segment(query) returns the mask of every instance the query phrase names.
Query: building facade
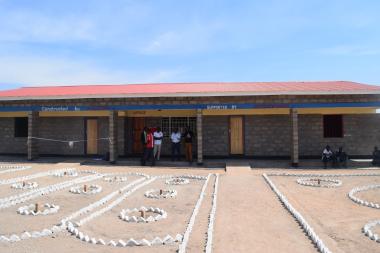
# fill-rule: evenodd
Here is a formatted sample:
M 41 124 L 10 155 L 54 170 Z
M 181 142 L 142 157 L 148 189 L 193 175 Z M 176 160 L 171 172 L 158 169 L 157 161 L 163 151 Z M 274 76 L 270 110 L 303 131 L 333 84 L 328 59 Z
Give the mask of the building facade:
M 375 113 L 380 106 L 380 87 L 350 82 L 324 82 L 294 83 L 281 82 L 277 83 L 216 83 L 127 85 L 47 87 L 25 88 L 0 92 L 0 154 L 26 154 L 30 160 L 43 155 L 104 155 L 109 153 L 111 163 L 115 162 L 119 156 L 138 156 L 141 152 L 140 134 L 144 127 L 161 127 L 164 133 L 163 155 L 170 155 L 170 141 L 169 136 L 173 129 L 189 127 L 195 134 L 193 149 L 199 163 L 203 162 L 203 157 L 231 157 L 272 158 L 276 157 L 289 158 L 295 166 L 301 157 L 320 157 L 321 152 L 326 145 L 330 145 L 335 150 L 342 145 L 348 154 L 354 156 L 369 156 L 376 145 L 380 145 L 380 114 Z

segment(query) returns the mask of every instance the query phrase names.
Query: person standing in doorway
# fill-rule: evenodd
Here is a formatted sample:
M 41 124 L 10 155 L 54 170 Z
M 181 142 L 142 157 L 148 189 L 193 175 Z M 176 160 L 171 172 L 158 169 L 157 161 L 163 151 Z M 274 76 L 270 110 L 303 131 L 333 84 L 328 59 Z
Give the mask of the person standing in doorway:
M 171 135 L 171 140 L 172 144 L 171 151 L 172 157 L 172 161 L 174 161 L 176 159 L 178 162 L 180 159 L 180 152 L 181 138 L 181 134 L 178 129 L 179 128 L 175 128 Z
M 146 139 L 146 143 L 144 156 L 143 165 L 144 167 L 147 160 L 148 162 L 151 158 L 151 166 L 154 166 L 155 164 L 155 159 L 153 154 L 154 144 L 154 139 L 153 134 L 151 129 L 149 129 L 147 130 Z
M 142 147 L 142 154 L 141 158 L 140 163 L 142 166 L 145 165 L 145 155 L 146 151 L 147 137 L 148 128 L 146 127 L 144 127 L 143 131 L 141 133 L 140 139 Z
M 161 147 L 163 138 L 163 134 L 160 127 L 157 127 L 156 130 L 153 135 L 154 139 L 154 147 L 153 154 L 156 160 L 160 160 Z
M 183 137 L 185 141 L 185 147 L 186 153 L 185 151 L 186 157 L 186 161 L 188 161 L 191 165 L 193 161 L 192 145 L 193 141 L 193 132 L 188 128 L 190 127 L 186 127 L 184 133 L 183 132 Z

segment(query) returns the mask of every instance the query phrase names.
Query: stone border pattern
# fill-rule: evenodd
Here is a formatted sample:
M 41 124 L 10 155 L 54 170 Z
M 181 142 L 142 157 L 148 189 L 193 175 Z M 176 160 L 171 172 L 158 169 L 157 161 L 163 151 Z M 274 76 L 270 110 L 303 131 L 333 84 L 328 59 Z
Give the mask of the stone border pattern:
M 17 242 L 23 240 L 34 238 L 38 238 L 43 237 L 50 236 L 53 234 L 57 234 L 63 230 L 67 228 L 67 222 L 70 220 L 89 212 L 98 207 L 106 203 L 115 196 L 119 194 L 121 190 L 117 190 L 97 201 L 71 214 L 65 218 L 61 220 L 60 226 L 55 225 L 48 229 L 47 228 L 40 231 L 36 231 L 30 232 L 26 231 L 19 235 L 13 234 L 8 237 L 1 235 L 0 238 L 0 242 Z M 146 177 L 139 179 L 126 186 L 122 188 L 124 190 L 137 184 L 142 181 L 144 181 Z M 129 173 L 135 175 L 142 176 L 146 174 L 140 173 Z M 95 173 L 97 172 L 91 171 L 82 171 L 82 173 Z M 77 178 L 73 180 L 78 180 L 78 178 Z
M 25 170 L 31 169 L 32 167 L 33 166 L 28 166 L 12 165 L 0 165 L 0 174 L 11 172 L 15 172 Z M 3 170 L 4 169 L 6 170 Z
M 361 199 L 355 196 L 356 193 L 373 189 L 380 188 L 380 185 L 367 185 L 369 186 L 357 187 L 353 189 L 348 193 L 348 197 L 353 201 L 358 204 L 369 207 L 373 208 L 380 209 L 380 205 L 379 203 L 369 202 Z
M 165 198 L 163 199 L 169 198 L 173 198 L 177 196 L 177 191 L 173 189 L 171 189 L 163 190 L 163 193 L 161 195 L 159 194 L 160 190 L 155 189 L 151 189 L 147 191 L 146 191 L 144 195 L 145 197 L 155 199 L 160 199 Z
M 321 178 L 313 177 L 310 177 L 306 178 L 300 178 L 296 180 L 297 183 L 301 185 L 308 186 L 326 188 L 334 188 L 338 187 L 342 185 L 342 181 L 340 180 L 333 179 L 329 178 Z M 326 185 L 322 184 L 318 184 L 315 182 L 312 181 L 317 181 L 319 180 L 322 182 L 326 182 L 331 183 L 333 184 L 328 184 Z
M 87 195 L 100 193 L 102 191 L 102 187 L 99 185 L 89 185 L 87 191 L 84 191 L 84 186 L 77 186 L 70 188 L 69 192 L 76 194 L 85 194 Z
M 38 183 L 36 182 L 25 182 L 25 185 L 24 182 L 18 182 L 20 183 L 15 183 L 11 185 L 11 188 L 16 189 L 24 189 L 22 190 L 29 189 L 33 189 L 38 187 Z
M 270 180 L 268 175 L 264 172 L 263 176 L 265 180 L 268 184 L 274 193 L 276 194 L 280 201 L 289 212 L 297 221 L 301 226 L 305 232 L 316 246 L 321 253 L 331 253 L 331 252 L 323 242 L 314 231 L 312 227 L 308 224 L 304 217 L 291 205 L 287 199 L 277 188 L 274 183 Z M 271 176 L 276 176 L 279 174 L 268 174 Z M 296 175 L 299 176 L 301 175 Z
M 139 208 L 140 209 L 135 208 L 131 210 L 129 209 L 122 209 L 119 216 L 120 219 L 127 222 L 144 223 L 149 223 L 158 221 L 167 218 L 167 213 L 165 210 L 155 207 L 147 207 L 143 206 Z M 127 215 L 134 212 L 139 212 L 142 211 L 147 212 L 151 212 L 154 214 L 158 214 L 154 216 L 148 216 L 147 218 L 141 217 L 131 216 Z
M 190 180 L 185 178 L 179 177 L 173 177 L 168 179 L 167 179 L 165 183 L 169 185 L 182 185 L 189 184 Z
M 219 174 L 216 174 L 216 178 L 215 180 L 213 196 L 212 205 L 211 211 L 209 215 L 209 223 L 207 233 L 206 245 L 205 250 L 206 253 L 211 253 L 212 251 L 212 247 L 213 235 L 215 218 L 217 206 L 217 199 L 219 180 Z
M 376 220 L 368 223 L 363 227 L 363 233 L 372 240 L 378 243 L 380 243 L 380 239 L 378 234 L 373 232 L 371 228 L 375 226 L 380 225 L 380 220 Z
M 23 206 L 19 208 L 18 207 L 17 213 L 23 215 L 31 215 L 35 216 L 40 215 L 45 215 L 57 213 L 60 208 L 60 206 L 52 204 L 46 203 L 44 205 L 45 209 L 42 211 L 35 212 L 34 210 L 35 206 L 34 204 L 31 204 L 27 206 Z
M 192 215 L 188 224 L 186 230 L 184 234 L 182 243 L 179 246 L 178 253 L 185 253 L 186 251 L 186 249 L 192 229 L 194 225 L 196 217 L 199 212 L 199 210 L 205 195 L 205 191 L 210 178 L 211 174 L 208 174 L 208 175 L 205 182 L 204 183 L 196 205 L 193 210 Z

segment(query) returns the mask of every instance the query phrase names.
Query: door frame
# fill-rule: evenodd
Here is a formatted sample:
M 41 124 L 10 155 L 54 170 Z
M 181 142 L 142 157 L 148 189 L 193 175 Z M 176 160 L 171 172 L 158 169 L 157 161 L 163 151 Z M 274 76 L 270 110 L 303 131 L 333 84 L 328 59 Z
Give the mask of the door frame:
M 144 121 L 144 128 L 146 125 L 146 117 L 132 117 L 129 119 L 132 119 L 131 126 L 131 154 L 137 156 L 139 156 L 143 153 L 141 152 L 135 152 L 134 147 L 134 135 L 135 133 L 134 122 L 136 118 L 141 119 Z M 140 135 L 139 137 L 139 142 L 140 140 Z M 141 151 L 143 151 L 143 146 L 142 149 Z
M 97 156 L 100 154 L 87 154 L 87 135 L 88 137 L 87 132 L 87 120 L 97 120 L 97 122 L 98 130 L 99 130 L 99 118 L 97 117 L 84 117 L 84 138 L 85 142 L 84 147 L 84 154 L 88 156 Z M 98 135 L 99 135 L 99 131 L 98 131 Z M 98 143 L 97 144 L 98 146 Z M 99 146 L 98 147 L 99 149 Z
M 228 135 L 229 151 L 228 149 L 229 156 L 236 157 L 241 157 L 245 155 L 245 120 L 245 116 L 243 115 L 229 115 L 228 120 Z M 231 154 L 231 118 L 233 118 L 234 117 L 238 117 L 242 119 L 242 154 Z

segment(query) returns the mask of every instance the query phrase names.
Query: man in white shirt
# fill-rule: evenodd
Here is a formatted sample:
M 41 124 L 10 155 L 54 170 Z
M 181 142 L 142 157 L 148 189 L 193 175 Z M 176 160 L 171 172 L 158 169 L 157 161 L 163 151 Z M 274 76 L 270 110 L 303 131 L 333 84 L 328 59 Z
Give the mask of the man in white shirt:
M 327 164 L 329 161 L 333 161 L 333 153 L 329 145 L 327 145 L 323 151 L 322 154 L 322 160 L 324 164 L 324 168 L 326 169 L 327 168 Z
M 171 149 L 172 157 L 172 161 L 174 161 L 176 157 L 177 162 L 178 161 L 180 160 L 180 154 L 181 138 L 181 134 L 178 129 L 179 128 L 175 128 L 171 135 L 172 148 Z
M 153 153 L 156 160 L 160 160 L 161 146 L 162 144 L 163 134 L 160 127 L 157 127 L 156 130 L 153 135 L 154 137 L 154 148 Z

